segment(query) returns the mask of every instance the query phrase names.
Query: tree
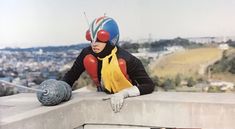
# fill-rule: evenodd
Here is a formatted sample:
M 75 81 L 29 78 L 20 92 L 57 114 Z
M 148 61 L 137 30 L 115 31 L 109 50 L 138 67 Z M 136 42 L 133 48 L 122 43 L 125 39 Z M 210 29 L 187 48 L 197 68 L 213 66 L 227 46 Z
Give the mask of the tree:
M 235 74 L 235 57 L 231 60 L 230 64 L 231 62 L 231 67 L 229 71 L 230 72 L 233 74 Z
M 175 78 L 175 84 L 176 86 L 180 86 L 181 80 L 181 78 L 179 74 L 177 74 Z
M 171 80 L 173 79 L 169 79 L 169 78 L 165 80 L 163 84 L 163 88 L 167 91 L 173 89 L 175 89 L 175 86 L 173 81 Z
M 123 43 L 120 47 L 132 53 L 134 53 L 138 52 L 139 46 L 139 44 L 138 43 L 134 43 L 127 42 Z
M 187 86 L 190 87 L 194 87 L 192 86 L 196 84 L 196 82 L 192 79 L 194 78 L 190 77 L 187 82 Z
M 151 79 L 152 79 L 155 86 L 155 91 L 157 91 L 157 87 L 161 85 L 161 83 L 159 77 L 155 75 L 156 76 L 151 77 Z
M 5 92 L 6 88 L 4 86 L 0 85 L 0 97 L 3 96 L 5 96 Z
M 230 39 L 229 38 L 226 42 L 226 43 L 231 44 L 233 41 Z

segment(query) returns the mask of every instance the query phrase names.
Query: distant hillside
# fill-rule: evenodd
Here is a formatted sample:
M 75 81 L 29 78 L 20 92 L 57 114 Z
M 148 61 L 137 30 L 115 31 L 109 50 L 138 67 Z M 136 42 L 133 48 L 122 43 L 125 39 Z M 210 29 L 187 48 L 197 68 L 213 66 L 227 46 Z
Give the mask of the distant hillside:
M 57 52 L 61 51 L 74 50 L 79 50 L 90 45 L 91 44 L 86 43 L 82 43 L 82 44 L 71 45 L 65 46 L 54 46 L 40 47 L 24 48 L 10 48 L 0 49 L 1 50 L 16 51 L 39 51 L 41 49 L 45 52 Z
M 172 46 L 183 46 L 185 48 L 195 48 L 200 47 L 203 45 L 201 44 L 197 44 L 186 39 L 178 37 L 178 38 L 173 39 L 169 40 L 161 40 L 150 43 L 150 50 L 153 51 L 160 51 L 165 48 L 163 47 Z
M 146 42 L 141 44 L 128 42 L 123 42 L 123 41 L 119 43 L 122 48 L 130 52 L 134 53 L 138 52 L 138 49 L 141 48 L 148 48 L 150 51 L 154 52 L 159 51 L 163 51 L 164 49 L 164 47 L 175 46 L 181 46 L 185 48 L 196 48 L 201 47 L 204 45 L 202 44 L 197 43 L 197 44 L 186 39 L 178 37 L 178 38 L 162 40 L 150 42 Z
M 150 71 L 154 71 L 153 74 L 158 76 L 161 77 L 173 77 L 177 75 L 177 74 L 181 74 L 184 76 L 195 76 L 199 74 L 205 74 L 202 72 L 205 72 L 207 66 L 215 62 L 215 61 L 220 59 L 222 55 L 222 50 L 221 50 L 217 48 L 198 48 L 196 49 L 191 49 L 181 52 L 180 52 L 165 56 L 158 60 L 155 64 L 156 65 L 151 68 L 152 70 Z

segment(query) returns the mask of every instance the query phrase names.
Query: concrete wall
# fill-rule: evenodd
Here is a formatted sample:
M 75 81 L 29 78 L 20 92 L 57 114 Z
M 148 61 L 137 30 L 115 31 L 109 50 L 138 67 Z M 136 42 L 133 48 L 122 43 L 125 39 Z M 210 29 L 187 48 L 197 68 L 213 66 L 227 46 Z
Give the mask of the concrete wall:
M 129 126 L 138 128 L 165 127 L 190 128 L 217 129 L 231 129 L 235 128 L 235 94 L 231 93 L 192 93 L 170 92 L 156 92 L 152 94 L 135 97 L 126 99 L 122 110 L 118 113 L 114 113 L 111 108 L 109 101 L 103 101 L 102 98 L 108 95 L 104 93 L 90 92 L 83 92 L 75 91 L 73 94 L 73 98 L 69 101 L 56 106 L 48 107 L 43 106 L 38 102 L 35 94 L 21 94 L 0 98 L 0 128 L 3 129 L 76 129 L 74 128 L 80 129 L 85 128 L 89 129 L 95 125 L 110 126 L 116 127 L 117 126 Z

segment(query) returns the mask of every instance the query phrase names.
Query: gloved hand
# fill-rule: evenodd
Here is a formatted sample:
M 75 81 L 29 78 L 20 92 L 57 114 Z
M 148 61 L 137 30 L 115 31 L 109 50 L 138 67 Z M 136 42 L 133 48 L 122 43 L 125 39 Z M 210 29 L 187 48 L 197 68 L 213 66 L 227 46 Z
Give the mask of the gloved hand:
M 120 111 L 123 105 L 124 101 L 124 99 L 128 97 L 132 97 L 140 95 L 139 89 L 136 86 L 132 86 L 132 87 L 125 89 L 119 92 L 109 96 L 109 97 L 102 99 L 105 100 L 111 99 L 110 100 L 111 106 L 114 112 L 116 113 Z

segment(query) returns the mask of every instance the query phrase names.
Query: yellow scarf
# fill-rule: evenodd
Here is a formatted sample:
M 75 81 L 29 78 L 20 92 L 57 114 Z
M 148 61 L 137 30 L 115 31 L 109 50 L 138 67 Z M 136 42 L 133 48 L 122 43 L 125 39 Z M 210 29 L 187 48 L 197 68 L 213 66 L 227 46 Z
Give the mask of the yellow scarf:
M 102 61 L 101 78 L 103 82 L 104 87 L 110 92 L 116 93 L 122 90 L 123 89 L 131 87 L 132 85 L 126 78 L 123 74 L 119 66 L 119 65 L 116 54 L 117 50 L 116 46 L 112 51 L 111 54 L 103 58 L 97 58 Z M 111 58 L 111 60 L 109 63 L 109 59 Z

